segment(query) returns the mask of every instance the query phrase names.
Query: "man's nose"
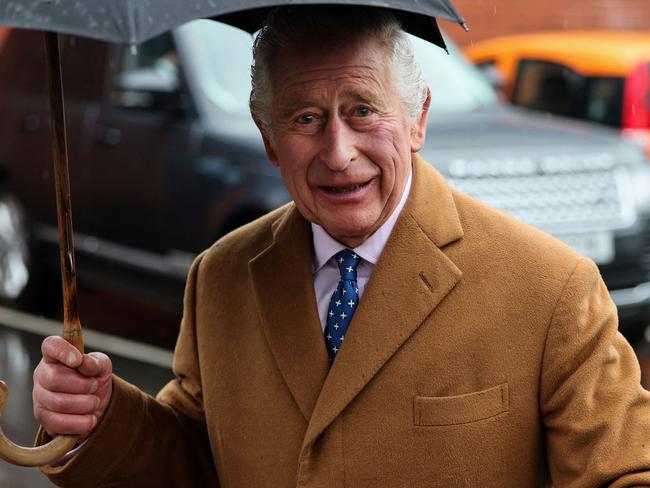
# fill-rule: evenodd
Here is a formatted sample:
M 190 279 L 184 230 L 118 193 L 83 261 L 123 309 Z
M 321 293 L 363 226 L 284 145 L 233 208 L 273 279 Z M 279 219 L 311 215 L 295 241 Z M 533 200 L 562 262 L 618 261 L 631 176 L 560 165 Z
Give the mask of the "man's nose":
M 345 123 L 340 116 L 332 116 L 328 120 L 324 130 L 322 142 L 322 147 L 319 155 L 323 162 L 333 171 L 342 171 L 346 169 L 350 163 L 355 159 L 357 152 L 355 146 L 355 135 L 354 130 Z

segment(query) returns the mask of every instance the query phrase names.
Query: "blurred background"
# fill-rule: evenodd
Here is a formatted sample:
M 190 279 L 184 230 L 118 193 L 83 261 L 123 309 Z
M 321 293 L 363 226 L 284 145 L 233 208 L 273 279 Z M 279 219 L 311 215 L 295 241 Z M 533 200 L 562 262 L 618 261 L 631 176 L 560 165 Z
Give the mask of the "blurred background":
M 465 33 L 455 25 L 440 22 L 449 42 L 449 54 L 414 38 L 415 52 L 432 91 L 432 105 L 424 157 L 444 173 L 452 185 L 566 242 L 596 262 L 619 311 L 620 329 L 634 347 L 642 366 L 642 382 L 650 388 L 650 36 L 650 4 L 644 0 L 527 1 L 515 0 L 455 0 L 471 30 Z M 220 236 L 289 200 L 278 173 L 266 160 L 261 141 L 247 111 L 251 36 L 212 21 L 195 21 L 136 47 L 113 45 L 66 35 L 61 38 L 80 311 L 88 348 L 108 351 L 115 359 L 115 372 L 154 394 L 170 377 L 171 356 L 181 317 L 184 280 L 193 258 Z M 36 428 L 31 416 L 31 373 L 39 357 L 41 337 L 60 333 L 61 298 L 42 35 L 24 30 L 0 29 L 0 346 L 0 375 L 13 391 L 3 426 L 17 442 L 29 445 Z M 0 463 L 0 486 L 50 486 L 35 473 Z
M 650 24 L 650 6 L 646 0 L 583 0 L 579 2 L 567 2 L 560 0 L 547 0 L 543 3 L 529 0 L 457 0 L 453 2 L 468 24 L 471 31 L 464 33 L 455 29 L 446 28 L 447 35 L 461 46 L 470 45 L 474 42 L 505 35 L 546 31 L 604 30 L 614 32 L 623 32 L 630 31 L 647 32 Z

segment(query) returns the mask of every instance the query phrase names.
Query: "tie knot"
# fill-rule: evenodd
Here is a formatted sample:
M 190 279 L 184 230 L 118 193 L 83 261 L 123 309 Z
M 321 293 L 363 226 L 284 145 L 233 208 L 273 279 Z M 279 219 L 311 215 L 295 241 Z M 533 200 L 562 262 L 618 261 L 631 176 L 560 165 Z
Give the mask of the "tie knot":
M 349 249 L 344 249 L 336 254 L 335 258 L 341 274 L 341 279 L 356 280 L 357 278 L 356 269 L 361 259 L 355 252 Z

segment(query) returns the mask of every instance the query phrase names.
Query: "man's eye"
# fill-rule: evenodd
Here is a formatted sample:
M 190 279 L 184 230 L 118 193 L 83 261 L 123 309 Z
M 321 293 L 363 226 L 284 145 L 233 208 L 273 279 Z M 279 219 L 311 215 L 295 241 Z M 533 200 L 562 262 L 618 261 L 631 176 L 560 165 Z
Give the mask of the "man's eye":
M 371 109 L 365 106 L 360 106 L 356 108 L 355 109 L 355 116 L 361 117 L 365 117 L 369 116 L 371 113 Z
M 305 114 L 301 115 L 296 119 L 298 124 L 311 124 L 315 119 L 314 115 L 310 114 Z

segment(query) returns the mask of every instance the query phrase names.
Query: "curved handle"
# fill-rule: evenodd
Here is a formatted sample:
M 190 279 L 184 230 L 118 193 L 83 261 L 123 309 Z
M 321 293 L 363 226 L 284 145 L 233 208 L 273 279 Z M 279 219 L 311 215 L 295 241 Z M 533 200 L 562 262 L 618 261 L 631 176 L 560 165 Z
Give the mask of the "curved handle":
M 74 447 L 80 436 L 60 435 L 45 445 L 30 448 L 18 446 L 7 438 L 0 426 L 0 458 L 17 465 L 30 467 L 47 465 L 52 463 L 59 459 Z M 2 381 L 0 381 L 0 418 L 6 402 L 8 398 L 8 386 Z
M 25 447 L 19 446 L 8 439 L 5 435 L 0 424 L 0 458 L 17 465 L 30 467 L 47 465 L 56 461 L 62 457 L 75 446 L 79 438 L 79 435 L 59 435 L 46 444 L 38 447 Z M 77 317 L 73 316 L 64 320 L 62 337 L 83 353 L 84 349 L 82 330 Z M 8 387 L 5 382 L 0 380 L 0 421 L 8 396 Z

